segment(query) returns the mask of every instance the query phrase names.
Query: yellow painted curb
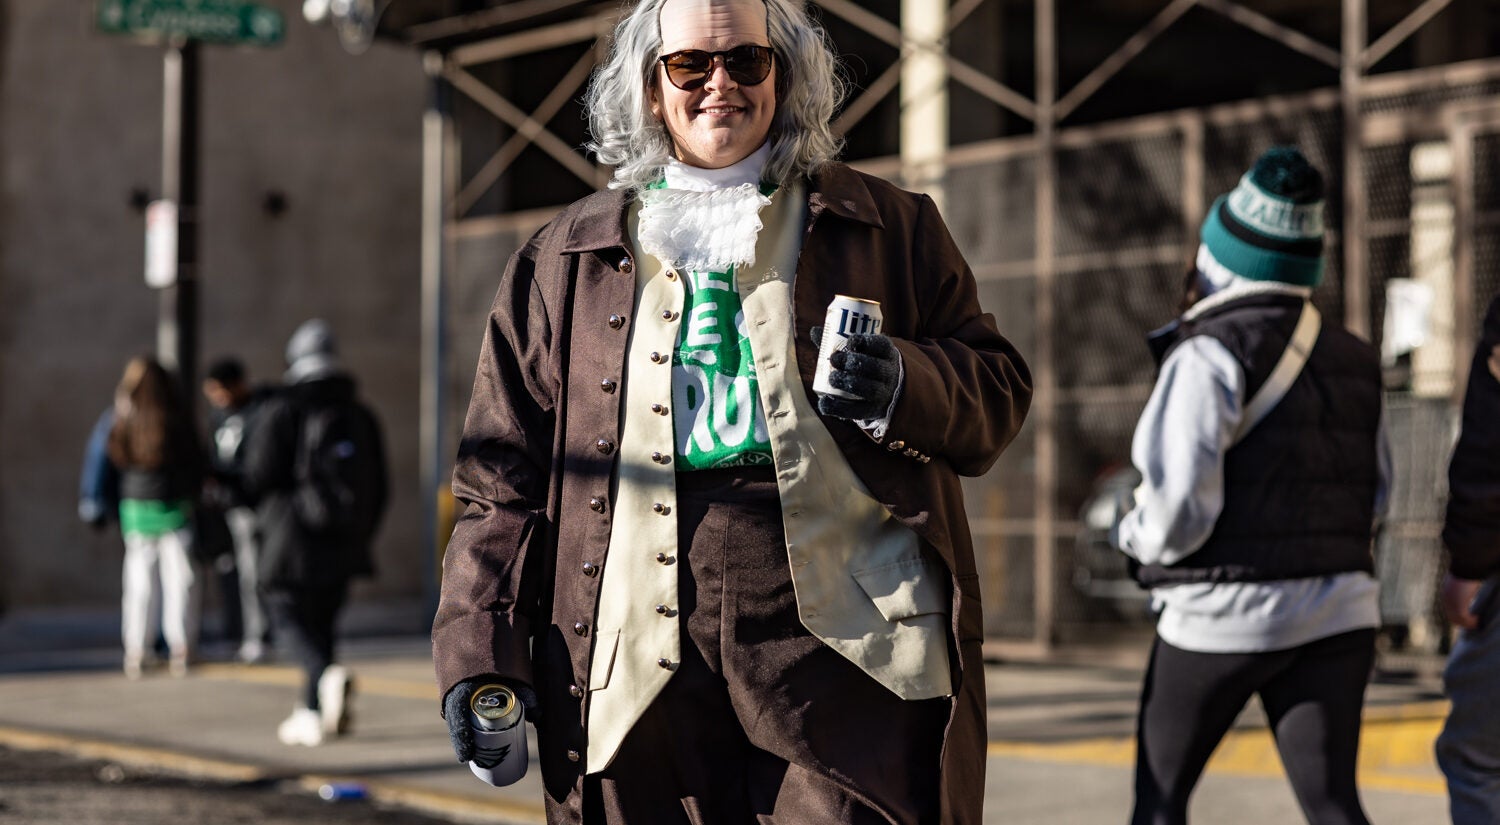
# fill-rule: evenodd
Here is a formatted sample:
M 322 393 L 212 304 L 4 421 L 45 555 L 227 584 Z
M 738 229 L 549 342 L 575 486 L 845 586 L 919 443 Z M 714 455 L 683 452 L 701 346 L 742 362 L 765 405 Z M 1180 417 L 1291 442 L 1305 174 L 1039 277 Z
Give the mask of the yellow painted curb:
M 18 750 L 61 752 L 85 759 L 103 760 L 135 767 L 229 782 L 252 782 L 266 779 L 269 775 L 260 767 L 245 763 L 188 755 L 165 749 L 105 742 L 69 735 L 36 732 L 0 726 L 0 744 Z
M 538 804 L 531 804 L 504 799 L 430 790 L 390 781 L 370 781 L 352 776 L 306 775 L 299 780 L 300 786 L 314 793 L 325 784 L 353 783 L 363 787 L 368 798 L 387 804 L 447 817 L 467 819 L 492 823 L 498 820 L 508 825 L 545 825 L 545 806 Z

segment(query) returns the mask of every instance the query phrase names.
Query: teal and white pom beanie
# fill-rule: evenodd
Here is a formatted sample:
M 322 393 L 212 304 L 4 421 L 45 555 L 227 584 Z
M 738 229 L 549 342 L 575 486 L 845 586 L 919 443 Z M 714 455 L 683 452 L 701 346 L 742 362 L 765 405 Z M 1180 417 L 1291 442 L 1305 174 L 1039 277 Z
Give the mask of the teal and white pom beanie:
M 1233 191 L 1216 199 L 1200 231 L 1203 246 L 1221 266 L 1235 274 L 1255 281 L 1273 281 L 1308 287 L 1318 286 L 1323 273 L 1323 234 L 1324 182 L 1322 176 L 1294 146 L 1275 146 L 1264 153 L 1241 179 Z

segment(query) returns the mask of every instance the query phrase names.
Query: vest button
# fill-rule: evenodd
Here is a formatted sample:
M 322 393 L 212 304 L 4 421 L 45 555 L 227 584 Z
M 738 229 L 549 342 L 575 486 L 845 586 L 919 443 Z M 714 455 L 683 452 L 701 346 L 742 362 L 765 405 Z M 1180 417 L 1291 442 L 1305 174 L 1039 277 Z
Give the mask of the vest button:
M 667 614 L 669 608 L 664 604 L 658 604 L 655 609 L 657 613 L 663 615 Z
M 658 404 L 651 404 L 651 411 L 659 415 L 666 415 L 668 411 L 664 405 Z
M 649 357 L 652 362 L 659 364 L 665 362 L 665 357 L 657 352 L 652 352 Z
M 672 667 L 672 663 L 669 659 L 665 658 L 659 658 L 657 661 L 658 666 L 664 669 L 670 670 Z
M 573 629 L 574 633 L 579 636 L 585 636 L 588 632 L 588 625 L 582 622 L 574 623 Z
M 661 313 L 661 317 L 666 321 L 670 321 L 674 319 L 676 315 L 673 311 L 669 310 L 665 310 Z
M 669 557 L 664 553 L 658 553 L 655 557 L 656 561 L 663 564 L 667 564 L 669 561 Z
M 568 689 L 569 694 L 574 698 L 581 698 L 583 692 L 579 686 L 575 684 L 571 684 Z
M 617 314 L 611 314 L 608 319 L 608 325 L 613 329 L 620 329 L 624 323 L 624 318 Z
M 585 576 L 592 577 L 596 576 L 599 570 L 598 566 L 590 562 L 585 562 L 582 566 L 582 572 Z
M 610 440 L 601 438 L 596 441 L 596 449 L 601 453 L 608 455 L 612 453 L 615 447 L 614 443 Z
M 671 459 L 660 452 L 653 452 L 652 457 L 653 461 L 660 464 L 665 464 L 669 463 Z
M 620 261 L 620 271 L 625 274 L 629 274 L 633 273 L 634 269 L 633 261 L 627 256 Z
M 606 507 L 605 502 L 600 498 L 594 497 L 589 500 L 589 505 L 592 510 L 596 512 L 603 512 Z
M 579 751 L 571 749 L 567 751 L 566 756 L 569 761 L 576 763 L 580 761 L 581 755 Z
M 615 381 L 611 379 L 605 379 L 601 381 L 601 390 L 606 393 L 614 393 L 616 389 L 617 385 Z
M 659 502 L 653 504 L 652 511 L 664 516 L 669 514 L 671 511 L 670 507 Z

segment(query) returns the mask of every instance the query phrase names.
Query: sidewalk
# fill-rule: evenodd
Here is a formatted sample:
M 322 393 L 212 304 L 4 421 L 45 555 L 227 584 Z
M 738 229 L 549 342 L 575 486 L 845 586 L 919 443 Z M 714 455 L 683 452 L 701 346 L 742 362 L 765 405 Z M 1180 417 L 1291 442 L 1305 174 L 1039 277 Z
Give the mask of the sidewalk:
M 57 751 L 230 782 L 287 780 L 312 789 L 331 781 L 362 783 L 373 799 L 475 823 L 543 823 L 541 788 L 535 767 L 517 786 L 491 790 L 454 761 L 439 712 L 425 637 L 351 640 L 341 656 L 357 675 L 354 733 L 317 749 L 282 747 L 274 727 L 290 710 L 299 672 L 285 665 L 204 664 L 183 680 L 159 672 L 132 683 L 120 675 L 118 650 L 103 649 L 48 653 L 42 670 L 36 658 L 0 656 L 0 746 Z M 1135 705 L 1140 683 L 1139 663 L 1111 667 L 1059 664 L 992 663 L 987 669 L 990 739 L 985 823 L 995 825 L 1124 822 L 1129 809 Z M 1379 681 L 1369 692 L 1360 775 L 1366 806 L 1374 822 L 1445 822 L 1444 787 L 1430 751 L 1445 710 L 1431 677 L 1436 664 L 1428 661 L 1412 679 Z M 1216 754 L 1194 801 L 1193 816 L 1203 823 L 1297 822 L 1301 819 L 1258 709 L 1251 708 Z

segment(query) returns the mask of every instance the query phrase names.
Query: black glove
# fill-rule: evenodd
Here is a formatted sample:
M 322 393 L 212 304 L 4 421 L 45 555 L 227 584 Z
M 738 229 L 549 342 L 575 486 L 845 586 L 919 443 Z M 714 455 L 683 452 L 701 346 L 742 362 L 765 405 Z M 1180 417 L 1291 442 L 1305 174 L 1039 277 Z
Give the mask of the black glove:
M 845 398 L 823 394 L 818 397 L 818 409 L 823 415 L 854 420 L 867 420 L 885 418 L 901 378 L 899 355 L 891 339 L 884 335 L 864 333 L 849 336 L 844 348 L 834 353 L 830 359 L 832 368 L 828 382 L 836 388 L 853 393 L 860 398 Z M 820 345 L 822 327 L 812 327 L 814 343 Z
M 530 686 L 511 680 L 494 677 L 480 677 L 459 682 L 448 693 L 444 700 L 444 716 L 448 724 L 451 744 L 460 764 L 472 761 L 475 755 L 475 740 L 469 717 L 470 703 L 475 693 L 484 685 L 496 683 L 502 684 L 514 691 L 525 711 L 525 718 L 535 724 L 540 718 L 540 709 L 536 693 Z

